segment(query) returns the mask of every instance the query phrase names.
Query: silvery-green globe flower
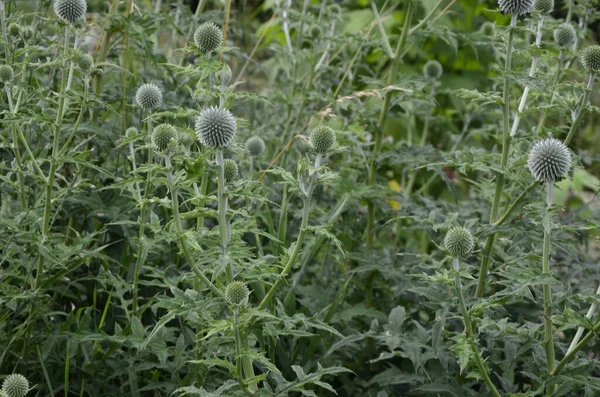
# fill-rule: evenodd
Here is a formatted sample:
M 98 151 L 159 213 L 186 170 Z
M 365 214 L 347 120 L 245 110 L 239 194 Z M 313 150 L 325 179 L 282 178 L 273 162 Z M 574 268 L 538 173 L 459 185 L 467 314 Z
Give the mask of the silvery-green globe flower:
M 221 46 L 223 37 L 223 33 L 220 27 L 215 24 L 211 22 L 206 22 L 197 28 L 194 34 L 194 42 L 197 47 L 204 52 L 208 53 L 216 50 Z
M 151 83 L 146 83 L 139 87 L 136 93 L 136 101 L 139 106 L 144 110 L 151 111 L 157 107 L 161 106 L 163 98 L 162 93 L 159 88 L 155 85 Z
M 223 164 L 224 170 L 225 181 L 228 183 L 233 181 L 237 179 L 238 177 L 238 166 L 237 164 L 234 160 L 230 159 L 225 159 Z
M 573 26 L 569 23 L 562 23 L 554 30 L 553 34 L 554 40 L 559 46 L 564 47 L 568 47 L 572 46 L 575 42 L 576 38 L 576 32 Z
M 10 23 L 8 27 L 8 34 L 13 37 L 18 37 L 20 34 L 20 26 L 16 23 Z
M 86 0 L 54 0 L 54 11 L 57 16 L 62 20 L 67 23 L 72 24 L 77 21 L 83 18 L 87 10 L 87 5 Z
M 177 131 L 175 127 L 169 124 L 160 124 L 154 128 L 153 132 L 151 136 L 151 141 L 156 151 L 164 151 L 170 146 L 171 142 L 177 138 Z
M 224 148 L 230 145 L 234 140 L 237 130 L 237 124 L 234 116 L 228 110 L 216 107 L 209 107 L 202 110 L 200 114 L 196 119 L 195 126 L 196 133 L 201 143 L 212 148 Z
M 11 66 L 7 65 L 0 65 L 0 82 L 6 84 L 11 82 L 14 78 L 14 72 Z
M 443 68 L 442 66 L 438 61 L 434 60 L 428 60 L 430 61 L 426 62 L 423 68 L 423 72 L 424 76 L 430 78 L 435 79 L 439 79 L 441 76 L 443 72 Z
M 473 236 L 468 229 L 458 226 L 460 227 L 452 227 L 447 233 L 444 240 L 444 244 L 447 250 L 453 257 L 462 258 L 467 257 L 472 254 L 474 247 L 474 241 Z
M 554 0 L 534 0 L 534 4 L 533 9 L 543 15 L 546 15 L 550 13 L 554 10 Z
M 246 306 L 248 303 L 250 292 L 248 288 L 245 283 L 238 281 L 234 281 L 227 286 L 225 292 L 225 300 L 230 304 L 236 306 Z
M 488 21 L 483 24 L 482 25 L 480 29 L 483 34 L 487 36 L 493 36 L 495 33 L 496 25 L 493 23 Z
M 81 51 L 75 51 L 73 58 L 73 62 L 82 73 L 86 76 L 90 74 L 94 65 L 92 56 L 87 53 L 79 52 Z
M 528 167 L 535 178 L 539 181 L 551 183 L 562 179 L 567 175 L 571 167 L 571 155 L 569 149 L 559 140 L 552 138 L 549 138 L 536 142 L 529 153 L 528 162 Z
M 324 125 L 319 125 L 312 131 L 310 135 L 309 140 L 310 145 L 315 152 L 319 154 L 324 154 L 328 152 L 334 145 L 336 141 L 335 131 L 331 127 Z
M 523 15 L 528 13 L 532 11 L 534 3 L 534 0 L 498 0 L 498 4 L 501 11 L 506 14 L 517 15 Z
M 130 127 L 126 130 L 125 134 L 126 138 L 133 138 L 133 137 L 138 135 L 138 131 L 136 127 Z
M 27 379 L 23 376 L 19 374 L 11 374 L 5 378 L 2 387 L 2 392 L 3 392 L 10 397 L 24 397 L 29 390 L 29 383 Z
M 592 45 L 583 50 L 580 55 L 580 60 L 586 71 L 591 74 L 600 72 L 600 45 Z
M 264 142 L 263 139 L 257 136 L 252 136 L 245 142 L 245 146 L 250 156 L 254 157 L 258 157 L 264 153 L 266 147 Z

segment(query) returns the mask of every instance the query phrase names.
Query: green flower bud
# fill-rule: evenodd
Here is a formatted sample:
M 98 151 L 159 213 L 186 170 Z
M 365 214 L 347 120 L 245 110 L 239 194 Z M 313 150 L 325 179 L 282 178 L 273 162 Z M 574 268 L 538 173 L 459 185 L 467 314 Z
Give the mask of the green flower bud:
M 14 72 L 11 66 L 7 65 L 0 65 L 0 82 L 6 84 L 11 82 L 14 78 Z
M 261 156 L 264 152 L 266 147 L 264 142 L 261 138 L 257 136 L 252 136 L 254 137 L 250 137 L 245 143 L 245 146 L 251 157 L 257 157 Z
M 536 180 L 546 182 L 554 182 L 562 179 L 569 173 L 571 166 L 571 155 L 569 149 L 559 140 L 552 138 L 548 138 L 536 143 L 529 152 L 528 163 L 528 167 L 532 173 Z
M 483 24 L 482 25 L 480 29 L 483 34 L 487 36 L 493 36 L 495 33 L 496 25 L 493 23 L 488 21 Z
M 598 73 L 600 70 L 600 45 L 592 45 L 583 50 L 580 55 L 580 60 L 586 71 L 591 74 L 594 73 Z
M 234 160 L 230 159 L 225 159 L 223 164 L 224 170 L 225 181 L 228 183 L 233 181 L 237 179 L 238 177 L 238 166 L 237 164 Z
M 200 115 L 196 119 L 195 128 L 198 138 L 202 144 L 214 148 L 224 148 L 230 145 L 234 140 L 237 130 L 237 124 L 234 116 L 228 110 L 216 107 L 208 107 L 201 111 Z
M 537 11 L 543 15 L 546 15 L 550 13 L 554 10 L 554 0 L 534 0 L 534 4 L 533 8 L 536 12 Z
M 216 50 L 221 46 L 223 38 L 223 33 L 220 27 L 215 24 L 211 22 L 206 22 L 197 28 L 194 34 L 194 42 L 197 47 L 204 52 L 209 53 Z
M 73 62 L 82 73 L 87 76 L 90 75 L 94 65 L 93 57 L 87 53 L 79 52 L 81 51 L 75 51 L 73 58 Z
M 138 135 L 138 131 L 136 127 L 131 127 L 127 129 L 125 133 L 127 139 L 128 138 L 132 138 L 137 135 Z
M 16 23 L 10 23 L 8 27 L 8 34 L 14 38 L 18 37 L 20 34 L 20 30 L 21 32 L 19 25 Z
M 443 68 L 442 66 L 438 61 L 434 60 L 429 60 L 431 61 L 426 62 L 423 68 L 423 72 L 424 76 L 433 79 L 439 79 L 441 76 L 443 72 Z
M 319 154 L 324 154 L 328 152 L 334 145 L 336 141 L 335 131 L 331 127 L 324 125 L 319 125 L 312 131 L 310 135 L 309 140 L 310 145 L 315 152 Z
M 156 151 L 165 151 L 169 146 L 173 140 L 177 139 L 177 131 L 173 125 L 167 124 L 160 124 L 154 128 L 153 132 L 151 136 L 152 145 Z
M 83 18 L 87 10 L 87 4 L 85 0 L 54 0 L 54 10 L 59 19 L 69 24 L 73 24 L 74 22 L 79 20 Z
M 230 304 L 236 306 L 246 306 L 248 303 L 250 292 L 248 288 L 245 283 L 238 281 L 234 281 L 227 286 L 225 292 L 225 300 Z
M 562 48 L 571 46 L 575 43 L 576 37 L 576 32 L 573 26 L 569 23 L 562 23 L 553 31 L 554 40 L 559 46 L 564 47 Z
M 474 247 L 474 240 L 472 235 L 470 231 L 463 227 L 452 227 L 447 233 L 444 240 L 444 244 L 449 253 L 454 257 L 460 258 L 467 257 L 472 254 Z

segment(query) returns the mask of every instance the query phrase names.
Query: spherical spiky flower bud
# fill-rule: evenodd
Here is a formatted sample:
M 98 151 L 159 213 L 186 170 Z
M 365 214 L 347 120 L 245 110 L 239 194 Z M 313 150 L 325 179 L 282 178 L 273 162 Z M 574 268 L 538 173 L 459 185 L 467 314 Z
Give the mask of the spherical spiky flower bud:
M 488 21 L 483 24 L 482 23 L 481 29 L 480 27 L 482 33 L 487 36 L 491 36 L 495 34 L 496 26 L 494 23 Z
M 127 139 L 128 138 L 133 138 L 133 137 L 138 135 L 138 131 L 136 127 L 131 127 L 127 129 L 125 133 Z
M 234 160 L 230 159 L 225 159 L 223 164 L 224 170 L 225 181 L 228 183 L 233 181 L 237 179 L 238 177 L 238 166 L 237 164 Z
M 234 116 L 228 110 L 216 107 L 209 107 L 202 110 L 200 114 L 196 119 L 195 126 L 195 130 L 201 143 L 213 148 L 225 148 L 234 140 L 237 130 L 237 124 Z
M 150 111 L 160 106 L 161 106 L 163 98 L 162 93 L 159 88 L 155 85 L 151 83 L 146 83 L 139 87 L 136 93 L 136 102 L 142 109 Z
M 2 386 L 2 391 L 10 397 L 24 397 L 29 390 L 29 383 L 27 379 L 23 376 L 19 374 L 12 374 L 5 378 L 4 382 Z
M 534 3 L 534 0 L 498 0 L 498 4 L 501 11 L 506 14 L 517 15 L 521 15 L 526 14 L 532 11 Z
M 177 131 L 173 125 L 167 124 L 160 124 L 154 128 L 153 132 L 151 136 L 151 140 L 152 144 L 157 151 L 165 151 L 169 146 L 172 140 L 177 139 Z
M 78 20 L 83 18 L 87 10 L 87 5 L 86 0 L 54 0 L 54 10 L 56 15 L 62 20 L 67 23 L 71 24 Z
M 543 15 L 546 15 L 550 13 L 554 10 L 554 0 L 534 0 L 534 4 L 533 9 Z
M 528 162 L 528 166 L 536 180 L 546 182 L 554 182 L 563 179 L 568 173 L 571 167 L 571 155 L 569 149 L 559 140 L 552 138 L 547 138 L 534 144 L 529 153 Z
M 571 46 L 575 43 L 576 37 L 576 32 L 573 26 L 569 23 L 562 23 L 553 31 L 554 40 L 559 46 L 563 47 L 567 47 Z
M 258 157 L 264 153 L 266 147 L 264 142 L 263 139 L 257 136 L 252 136 L 254 137 L 250 137 L 245 143 L 245 146 L 251 157 Z
M 18 37 L 20 34 L 20 30 L 21 32 L 19 25 L 16 23 L 10 23 L 8 27 L 8 34 L 13 37 Z
M 426 62 L 423 68 L 423 72 L 424 76 L 430 78 L 434 79 L 438 79 L 442 76 L 443 70 L 442 66 L 438 61 L 434 60 L 429 60 L 431 61 Z
M 14 78 L 14 72 L 11 66 L 7 65 L 0 65 L 0 82 L 3 83 L 10 83 Z
M 94 66 L 93 57 L 89 54 L 78 51 L 73 55 L 73 61 L 79 70 L 86 76 L 90 74 Z
M 334 145 L 336 141 L 335 131 L 331 127 L 324 125 L 319 125 L 312 131 L 309 138 L 309 142 L 312 148 L 316 153 L 320 154 L 324 154 L 330 150 Z
M 206 22 L 197 28 L 194 34 L 194 42 L 197 47 L 204 52 L 208 53 L 213 51 L 217 49 L 221 46 L 223 37 L 223 33 L 220 27 L 215 24 L 211 22 Z
M 225 292 L 225 299 L 229 304 L 237 306 L 247 306 L 250 292 L 248 288 L 245 283 L 238 281 L 234 281 L 227 286 Z
M 449 253 L 454 257 L 467 257 L 473 252 L 474 248 L 474 241 L 473 236 L 469 230 L 463 227 L 454 227 L 448 230 L 444 240 L 444 244 Z
M 592 45 L 583 50 L 580 55 L 580 60 L 582 64 L 588 73 L 596 73 L 600 72 L 600 45 Z

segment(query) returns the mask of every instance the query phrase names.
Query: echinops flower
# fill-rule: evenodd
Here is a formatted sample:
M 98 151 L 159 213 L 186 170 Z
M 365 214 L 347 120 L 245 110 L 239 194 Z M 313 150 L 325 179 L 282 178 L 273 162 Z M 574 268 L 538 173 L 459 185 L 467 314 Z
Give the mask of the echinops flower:
M 580 60 L 586 71 L 591 74 L 596 73 L 600 71 L 600 45 L 591 45 L 582 51 L 580 55 Z
M 56 15 L 62 20 L 67 23 L 71 24 L 83 18 L 87 10 L 87 5 L 85 0 L 54 0 L 54 10 Z
M 220 27 L 215 24 L 211 22 L 206 22 L 198 27 L 195 32 L 193 37 L 195 45 L 204 52 L 209 53 L 216 50 L 221 46 L 223 37 L 223 33 Z
M 76 51 L 73 57 L 73 61 L 79 70 L 86 76 L 90 74 L 92 70 L 94 64 L 92 56 L 87 53 L 82 53 L 84 52 Z
M 554 40 L 559 46 L 563 47 L 567 47 L 571 46 L 575 43 L 576 37 L 576 32 L 573 26 L 569 23 L 562 23 L 556 27 L 553 33 Z
M 13 37 L 18 37 L 20 34 L 20 30 L 21 32 L 19 25 L 16 23 L 10 23 L 8 26 L 8 34 Z
M 249 154 L 253 157 L 257 157 L 263 154 L 266 148 L 263 139 L 257 136 L 255 136 L 248 138 L 249 139 L 245 142 L 245 146 Z
M 173 125 L 167 124 L 160 124 L 154 128 L 153 132 L 151 136 L 151 141 L 154 148 L 158 151 L 165 151 L 173 140 L 177 138 L 177 131 Z
M 6 84 L 6 83 L 10 83 L 14 78 L 14 72 L 12 67 L 8 65 L 0 65 L 0 82 Z
M 467 257 L 474 251 L 474 240 L 472 234 L 468 229 L 458 226 L 460 227 L 452 227 L 447 233 L 444 240 L 444 244 L 449 253 L 454 257 L 459 258 Z
M 434 60 L 428 60 L 430 61 L 426 62 L 423 68 L 423 72 L 424 76 L 430 78 L 435 79 L 439 79 L 442 75 L 443 71 L 443 67 L 442 66 L 438 61 Z
M 237 124 L 234 116 L 228 110 L 216 107 L 209 107 L 202 110 L 200 114 L 196 119 L 195 126 L 195 130 L 200 142 L 207 146 L 214 148 L 225 148 L 233 142 L 237 131 Z
M 532 11 L 534 3 L 534 0 L 498 0 L 498 4 L 501 11 L 506 14 L 517 15 L 523 15 L 528 13 Z
M 529 153 L 528 160 L 528 167 L 536 180 L 551 183 L 563 179 L 568 173 L 571 167 L 571 155 L 569 149 L 559 140 L 552 138 L 548 138 L 534 144 Z
M 2 387 L 2 391 L 9 397 L 24 397 L 29 390 L 29 381 L 23 376 L 19 374 L 11 374 L 5 378 Z
M 543 15 L 546 15 L 550 13 L 554 10 L 554 0 L 534 0 L 534 2 L 533 9 Z
M 228 183 L 233 181 L 237 179 L 238 177 L 238 166 L 236 162 L 234 160 L 230 159 L 225 159 L 223 164 L 225 181 Z
M 159 88 L 155 85 L 151 83 L 146 83 L 139 87 L 136 93 L 136 102 L 142 109 L 150 111 L 160 106 L 161 106 L 163 98 L 162 93 Z
M 224 296 L 226 301 L 230 304 L 236 306 L 247 306 L 250 293 L 248 288 L 245 283 L 238 281 L 234 281 L 227 286 L 225 292 Z
M 309 140 L 310 145 L 315 152 L 319 154 L 324 154 L 328 152 L 334 145 L 336 141 L 335 132 L 331 127 L 324 125 L 319 125 L 312 131 L 310 135 Z

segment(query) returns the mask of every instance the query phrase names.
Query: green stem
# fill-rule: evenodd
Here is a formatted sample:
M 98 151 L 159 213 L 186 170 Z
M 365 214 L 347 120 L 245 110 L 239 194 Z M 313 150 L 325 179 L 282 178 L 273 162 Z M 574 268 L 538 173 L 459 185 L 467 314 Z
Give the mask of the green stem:
M 544 346 L 546 353 L 548 374 L 553 373 L 555 366 L 555 354 L 553 336 L 552 313 L 552 304 L 551 285 L 548 283 L 543 283 L 543 290 L 544 324 Z M 550 249 L 550 235 L 551 223 L 549 211 L 553 201 L 553 186 L 552 182 L 547 182 L 547 203 L 545 217 L 546 219 L 544 223 L 548 222 L 548 226 L 544 227 L 543 242 L 542 267 L 542 273 L 548 277 L 550 274 L 549 253 Z M 554 391 L 554 386 L 549 386 L 546 391 L 546 395 L 551 396 Z
M 459 261 L 456 257 L 453 261 L 453 266 L 456 273 L 455 280 L 456 292 L 459 300 L 459 304 L 463 317 L 466 335 L 473 352 L 475 360 L 480 372 L 483 377 L 485 382 L 493 395 L 496 397 L 501 397 L 501 395 L 491 380 L 483 359 L 477 347 L 474 330 L 466 305 L 462 288 L 461 279 L 459 271 Z
M 504 185 L 504 173 L 507 167 L 511 141 L 510 132 L 510 76 L 506 75 L 504 79 L 503 92 L 503 133 L 502 146 L 501 169 L 496 176 L 496 183 L 490 216 L 490 224 L 494 224 L 497 220 L 500 203 Z M 482 297 L 484 292 L 489 263 L 496 240 L 497 233 L 488 236 L 482 258 L 479 274 L 478 286 L 476 292 L 476 297 Z M 512 57 L 514 37 L 514 29 L 516 25 L 518 16 L 517 14 L 511 16 L 511 21 L 509 29 L 509 35 L 505 60 L 505 73 L 509 73 L 512 66 Z
M 567 352 L 563 358 L 556 366 L 550 375 L 554 376 L 558 375 L 571 360 L 575 357 L 576 353 L 582 349 L 600 330 L 600 321 L 599 319 L 588 333 L 574 348 Z
M 577 331 L 567 351 L 567 355 L 569 353 L 575 348 L 579 341 L 585 330 L 585 327 L 581 326 L 580 326 Z M 590 307 L 585 317 L 590 320 L 595 314 L 598 308 L 598 303 L 594 301 Z M 596 295 L 600 295 L 600 285 L 596 291 Z
M 48 176 L 46 180 L 46 186 L 45 203 L 42 224 L 42 244 L 47 240 L 49 233 L 51 210 L 52 194 L 55 175 L 58 163 L 56 158 L 59 150 L 59 142 L 60 132 L 62 125 L 65 100 L 65 91 L 67 74 L 66 65 L 69 40 L 69 24 L 64 29 L 64 39 L 62 57 L 62 72 L 59 96 L 59 103 L 56 116 L 54 134 L 52 148 L 52 156 L 50 160 L 50 166 Z M 34 286 L 34 290 L 38 287 L 41 277 L 43 271 L 44 261 L 42 253 L 40 253 L 37 268 Z
M 586 88 L 585 93 L 576 111 L 576 114 L 572 123 L 569 131 L 563 143 L 567 146 L 569 145 L 571 141 L 584 114 L 584 110 L 589 100 L 594 82 L 595 74 L 590 74 Z
M 219 169 L 218 182 L 218 219 L 221 242 L 221 247 L 222 251 L 221 258 L 222 264 L 225 268 L 227 273 L 228 283 L 232 282 L 234 278 L 231 263 L 228 259 L 227 252 L 230 239 L 230 228 L 229 221 L 227 217 L 228 205 L 228 201 L 225 195 L 225 182 L 223 150 L 217 150 L 217 161 Z
M 269 303 L 277 290 L 283 282 L 285 277 L 289 274 L 292 269 L 302 245 L 307 232 L 312 194 L 316 185 L 317 169 L 320 167 L 322 158 L 321 154 L 318 154 L 315 160 L 315 164 L 306 193 L 301 224 L 299 233 L 293 249 L 284 268 L 275 282 L 271 287 L 257 308 L 260 310 L 264 309 Z
M 252 396 L 253 394 L 248 388 L 245 382 L 244 369 L 245 371 L 244 364 L 245 362 L 243 353 L 244 349 L 240 327 L 239 308 L 235 308 L 233 311 L 234 323 L 234 333 L 236 352 L 236 369 L 238 377 L 238 382 L 240 386 L 246 395 Z
M 179 211 L 179 205 L 177 189 L 174 181 L 173 172 L 173 168 L 171 162 L 170 154 L 165 154 L 165 163 L 167 170 L 167 178 L 171 195 L 172 207 L 174 222 L 176 226 L 179 236 L 180 247 L 184 255 L 190 266 L 200 280 L 217 296 L 221 297 L 222 293 L 197 267 L 191 256 L 191 254 L 187 246 L 186 236 L 184 232 Z
M 24 175 L 21 155 L 18 143 L 18 139 L 16 121 L 11 121 L 10 123 L 11 137 L 15 159 L 18 171 L 19 192 L 22 208 L 23 210 L 27 209 L 27 199 L 25 190 L 24 179 Z M 7 99 L 9 104 L 9 110 L 14 118 L 17 108 L 13 104 L 10 85 L 6 85 L 5 90 L 7 95 Z
M 392 97 L 393 91 L 390 90 L 385 93 L 384 102 L 380 114 L 377 130 L 375 134 L 375 142 L 372 155 L 373 157 L 370 162 L 368 176 L 368 186 L 376 185 L 377 167 L 377 156 L 381 149 L 383 139 L 385 123 L 387 119 L 388 112 Z M 408 36 L 413 14 L 413 3 L 409 1 L 406 7 L 403 29 L 392 60 L 387 82 L 390 86 L 396 78 L 398 68 L 401 61 L 403 52 Z M 367 247 L 372 250 L 374 239 L 375 211 L 375 206 L 372 200 L 368 204 L 368 214 L 366 234 L 367 234 Z
M 5 6 L 5 2 L 4 0 L 0 0 L 0 18 L 2 27 L 2 31 L 4 42 L 4 48 L 6 61 L 8 64 L 9 56 L 9 43 L 8 39 L 6 21 Z

